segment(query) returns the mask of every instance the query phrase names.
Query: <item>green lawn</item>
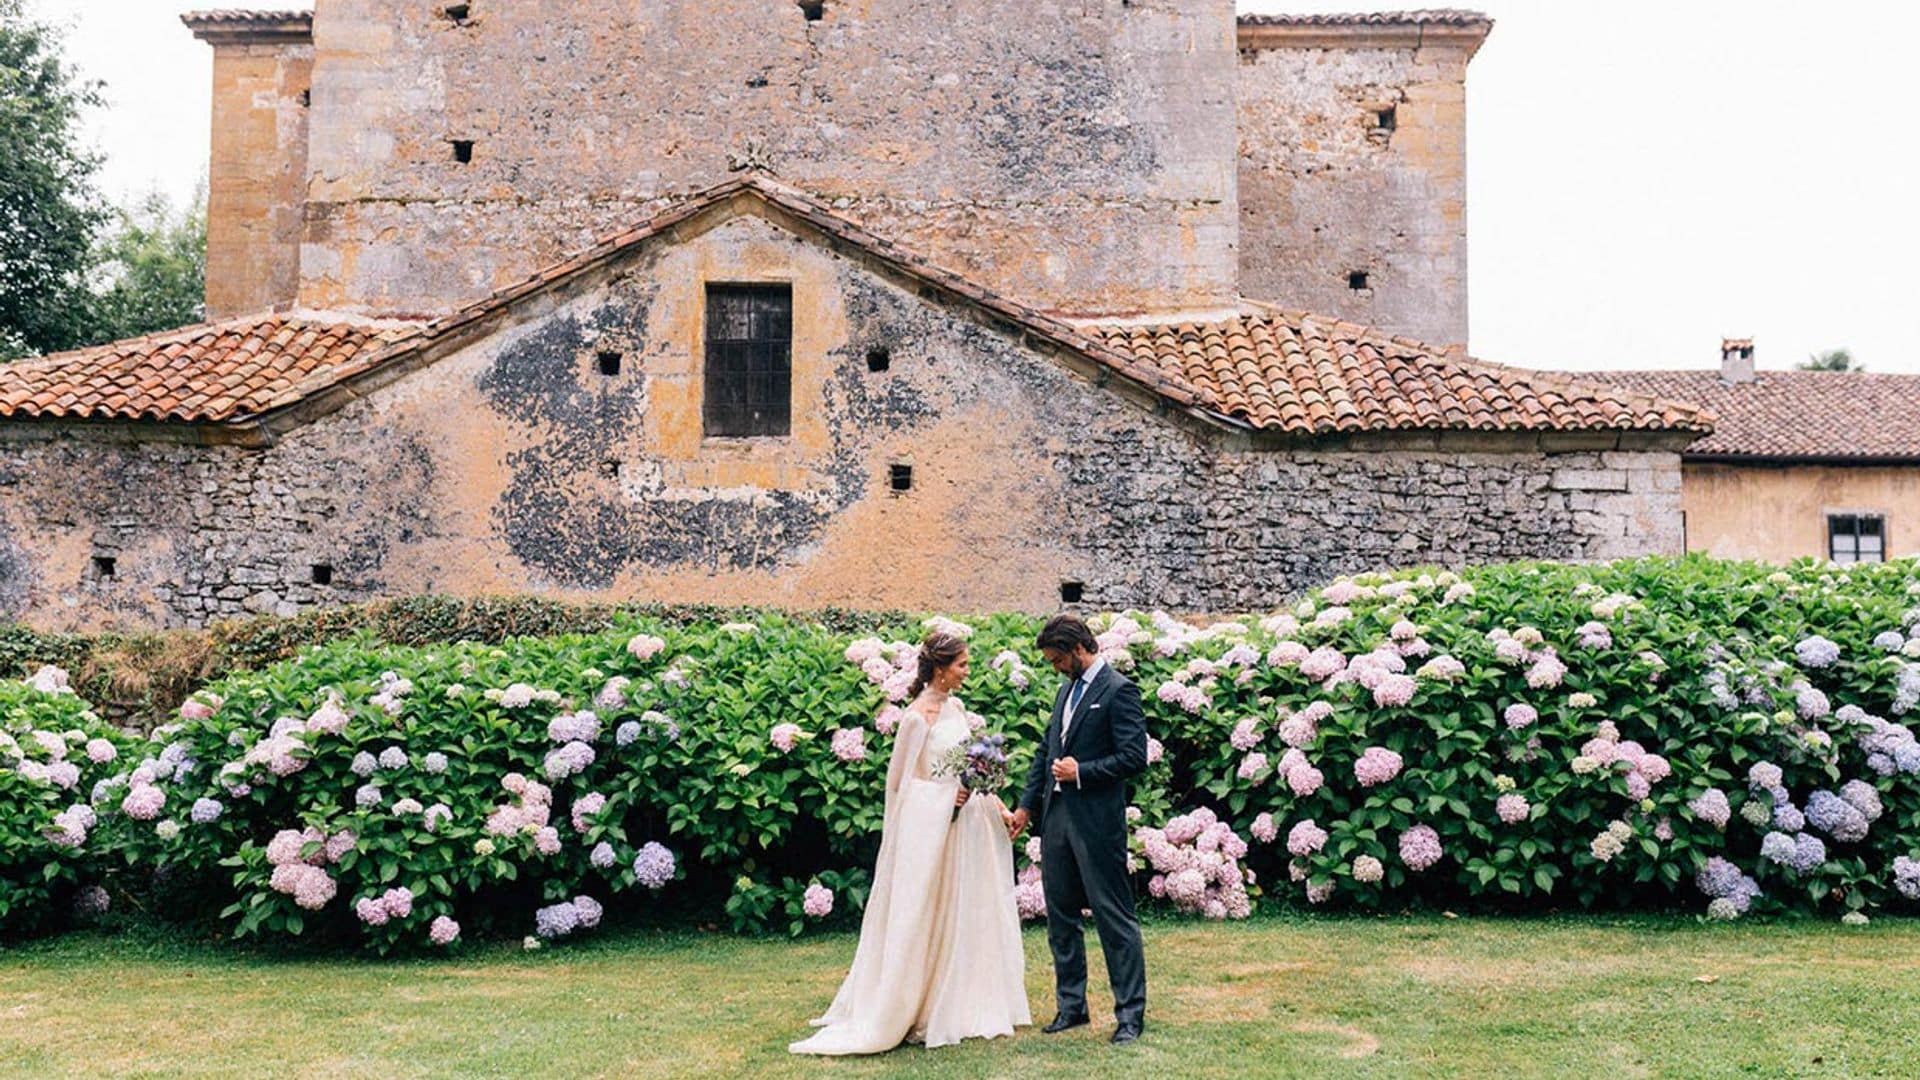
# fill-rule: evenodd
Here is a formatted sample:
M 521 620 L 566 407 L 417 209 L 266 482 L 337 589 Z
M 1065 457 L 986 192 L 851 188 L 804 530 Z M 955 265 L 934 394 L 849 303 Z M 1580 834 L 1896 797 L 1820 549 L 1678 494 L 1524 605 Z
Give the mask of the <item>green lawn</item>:
M 1231 926 L 1162 921 L 1148 926 L 1149 1028 L 1134 1048 L 1109 1048 L 1110 1007 L 1096 962 L 1095 1026 L 1057 1037 L 1026 1029 L 1012 1039 L 830 1062 L 789 1057 L 783 1048 L 829 1000 L 854 946 L 848 933 L 794 943 L 659 932 L 609 935 L 531 954 L 502 944 L 434 960 L 280 959 L 218 945 L 185 944 L 144 933 L 73 935 L 0 950 L 0 1076 L 143 1074 L 359 1076 L 1173 1076 L 1916 1076 L 1920 1064 L 1920 923 L 1885 920 L 1858 930 L 1831 924 L 1713 925 L 1664 920 L 1460 920 L 1266 918 Z M 1044 936 L 1027 932 L 1028 990 L 1039 1021 L 1053 1014 Z

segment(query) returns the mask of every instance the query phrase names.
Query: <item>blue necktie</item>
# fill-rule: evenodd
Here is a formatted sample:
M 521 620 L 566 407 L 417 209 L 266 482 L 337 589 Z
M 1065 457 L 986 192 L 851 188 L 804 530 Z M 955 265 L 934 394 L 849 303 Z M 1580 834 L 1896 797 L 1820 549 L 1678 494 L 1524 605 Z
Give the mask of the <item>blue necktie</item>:
M 1070 689 L 1066 708 L 1063 714 L 1062 737 L 1063 742 L 1074 712 L 1085 688 L 1085 680 L 1077 678 Z M 1061 790 L 1061 786 L 1057 780 L 1054 785 L 1055 792 Z

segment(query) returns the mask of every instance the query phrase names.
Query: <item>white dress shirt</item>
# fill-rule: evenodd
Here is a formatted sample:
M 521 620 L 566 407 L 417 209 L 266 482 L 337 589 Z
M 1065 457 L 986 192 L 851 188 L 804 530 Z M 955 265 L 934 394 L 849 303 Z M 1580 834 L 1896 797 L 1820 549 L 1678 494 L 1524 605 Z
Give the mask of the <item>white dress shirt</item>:
M 1090 693 L 1093 680 L 1104 667 L 1106 663 L 1103 656 L 1096 656 L 1095 660 L 1076 681 L 1082 685 L 1079 696 L 1080 703 L 1085 703 L 1086 695 Z M 1073 718 L 1072 714 L 1073 710 L 1063 707 L 1062 724 L 1062 738 L 1063 744 Z M 1068 698 L 1069 703 L 1073 702 L 1072 688 L 1070 683 Z M 1062 790 L 1057 779 L 1054 786 L 1055 791 Z M 1077 788 L 1081 786 L 1076 772 L 1075 784 Z

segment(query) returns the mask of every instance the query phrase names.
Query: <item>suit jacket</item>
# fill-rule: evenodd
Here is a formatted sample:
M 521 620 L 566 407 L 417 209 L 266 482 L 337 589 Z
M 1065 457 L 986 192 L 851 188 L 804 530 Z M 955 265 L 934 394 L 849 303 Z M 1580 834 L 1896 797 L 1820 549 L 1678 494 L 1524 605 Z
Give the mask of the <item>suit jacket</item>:
M 1068 682 L 1059 690 L 1043 743 L 1030 769 L 1019 805 L 1027 810 L 1036 832 L 1043 832 L 1049 819 L 1064 814 L 1079 834 L 1092 839 L 1112 833 L 1124 838 L 1128 780 L 1146 770 L 1147 736 L 1139 688 L 1107 664 L 1082 696 L 1071 723 L 1062 735 L 1063 714 L 1072 684 Z M 1052 762 L 1068 755 L 1077 760 L 1079 781 L 1060 781 L 1060 791 L 1055 793 Z

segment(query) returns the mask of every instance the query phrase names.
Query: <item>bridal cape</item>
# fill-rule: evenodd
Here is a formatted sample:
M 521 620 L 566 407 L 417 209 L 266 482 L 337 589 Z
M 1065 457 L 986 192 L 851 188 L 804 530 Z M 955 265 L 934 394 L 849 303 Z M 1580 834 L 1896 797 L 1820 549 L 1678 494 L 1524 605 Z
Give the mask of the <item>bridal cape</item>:
M 823 1029 L 788 1048 L 803 1054 L 859 1054 L 884 1052 L 910 1040 L 935 1048 L 971 1037 L 997 1037 L 1032 1022 L 1024 985 L 1024 960 L 1014 890 L 1011 846 L 996 799 L 975 795 L 952 821 L 958 780 L 933 777 L 933 764 L 972 736 L 963 707 L 950 696 L 931 728 L 916 710 L 908 709 L 899 723 L 887 775 L 882 839 L 853 964 L 826 1014 L 809 1022 Z

